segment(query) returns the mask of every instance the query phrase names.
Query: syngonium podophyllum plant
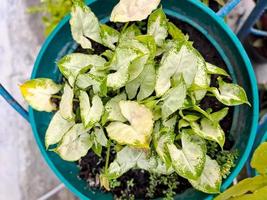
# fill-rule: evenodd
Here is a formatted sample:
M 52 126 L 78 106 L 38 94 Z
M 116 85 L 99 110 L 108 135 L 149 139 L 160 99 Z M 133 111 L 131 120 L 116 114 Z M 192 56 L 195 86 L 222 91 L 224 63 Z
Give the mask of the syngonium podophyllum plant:
M 205 61 L 201 55 L 193 46 L 187 35 L 183 34 L 181 30 L 168 20 L 162 8 L 157 8 L 160 0 L 140 1 L 121 0 L 111 12 L 111 22 L 127 22 L 120 32 L 105 24 L 101 24 L 89 7 L 80 1 L 75 1 L 72 9 L 70 22 L 73 39 L 85 49 L 90 49 L 89 54 L 79 53 L 72 53 L 65 56 L 57 62 L 58 68 L 65 78 L 63 82 L 59 84 L 50 79 L 40 78 L 27 81 L 20 87 L 25 100 L 36 110 L 49 112 L 56 111 L 45 134 L 45 146 L 58 154 L 63 159 L 67 161 L 77 161 L 91 150 L 101 157 L 102 148 L 106 149 L 106 164 L 100 176 L 101 185 L 109 191 L 109 181 L 118 178 L 131 169 L 136 168 L 160 174 L 168 174 L 175 173 L 189 180 L 193 187 L 207 193 L 219 193 L 222 180 L 219 164 L 208 156 L 206 144 L 208 140 L 217 142 L 222 150 L 225 142 L 225 134 L 219 123 L 228 113 L 228 107 L 248 103 L 245 91 L 238 85 L 225 82 L 224 78 L 229 76 L 226 71 Z M 203 110 L 200 106 L 200 102 L 206 95 L 215 97 L 226 107 L 214 113 L 211 109 Z M 100 55 L 95 53 L 92 45 L 92 41 L 100 44 L 109 49 Z M 147 27 L 143 33 L 134 22 L 148 18 Z M 116 157 L 113 161 L 109 161 L 110 149 L 118 146 Z M 212 74 L 218 75 L 217 81 L 218 87 L 211 87 L 210 83 Z M 59 106 L 54 104 L 52 98 L 61 98 Z

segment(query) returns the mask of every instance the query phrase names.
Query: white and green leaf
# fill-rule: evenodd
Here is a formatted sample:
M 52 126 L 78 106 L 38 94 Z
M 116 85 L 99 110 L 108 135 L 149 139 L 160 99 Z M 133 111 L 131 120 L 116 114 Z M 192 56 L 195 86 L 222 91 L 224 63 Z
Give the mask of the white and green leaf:
M 118 121 L 123 122 L 127 121 L 125 117 L 122 114 L 119 106 L 119 102 L 123 100 L 126 100 L 126 94 L 124 93 L 122 93 L 114 97 L 107 102 L 105 106 L 105 109 L 108 114 L 108 118 L 106 118 L 110 121 Z
M 111 27 L 104 24 L 101 24 L 100 26 L 101 32 L 100 30 L 100 34 L 102 41 L 103 45 L 108 47 L 113 50 L 115 49 L 115 43 L 117 43 L 119 39 L 120 33 L 116 30 Z
M 65 83 L 64 88 L 63 94 L 61 98 L 61 100 L 59 106 L 59 110 L 62 117 L 67 120 L 70 121 L 74 120 L 75 116 L 75 114 L 73 112 L 73 106 L 74 92 L 72 88 L 70 87 L 68 83 Z
M 57 107 L 51 100 L 52 95 L 57 93 L 61 90 L 62 86 L 63 85 L 57 84 L 53 81 L 53 80 L 45 78 L 36 78 L 38 79 L 29 80 L 24 83 L 20 86 L 20 90 L 24 98 L 30 106 L 34 108 L 36 110 L 41 111 L 52 112 L 52 111 L 57 109 Z
M 230 76 L 225 70 L 210 63 L 206 62 L 207 70 L 208 74 L 212 74 L 226 76 L 230 77 Z

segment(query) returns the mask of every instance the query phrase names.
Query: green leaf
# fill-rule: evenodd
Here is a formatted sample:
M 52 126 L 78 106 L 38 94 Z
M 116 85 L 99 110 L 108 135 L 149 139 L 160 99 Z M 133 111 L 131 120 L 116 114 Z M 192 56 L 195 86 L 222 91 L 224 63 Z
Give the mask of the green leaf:
M 172 165 L 175 171 L 181 176 L 188 179 L 192 179 L 196 180 L 201 174 L 203 170 L 206 158 L 206 145 L 205 141 L 198 136 L 196 135 L 190 135 L 182 131 L 181 135 L 182 149 L 178 149 L 174 144 L 167 144 L 172 163 Z
M 51 120 L 48 127 L 46 131 L 45 138 L 45 145 L 48 150 L 49 146 L 57 143 L 61 140 L 64 135 L 75 123 L 74 121 L 68 121 L 64 119 L 61 115 L 59 111 L 55 113 L 55 114 Z
M 87 93 L 83 91 L 80 91 L 79 99 L 80 101 L 80 107 L 81 117 L 84 127 L 88 128 L 93 127 L 96 123 L 100 121 L 102 115 L 104 110 L 103 104 L 99 96 L 95 95 L 92 100 L 92 106 L 91 108 L 89 97 Z
M 73 104 L 74 92 L 72 88 L 70 87 L 68 83 L 65 83 L 64 88 L 64 92 L 61 98 L 60 105 L 59 104 L 59 109 L 61 116 L 65 119 L 69 121 L 71 121 L 75 119 L 75 116 L 73 112 Z
M 155 58 L 157 48 L 155 40 L 153 36 L 147 35 L 137 35 L 135 39 L 144 44 L 145 44 L 148 49 L 149 49 L 150 59 L 154 59 L 154 56 Z
M 183 119 L 182 119 L 180 120 L 179 120 L 178 124 L 178 128 L 179 130 L 186 127 L 190 126 L 189 122 Z
M 215 198 L 215 200 L 229 200 L 236 197 L 241 197 L 244 195 L 253 193 L 260 190 L 262 188 L 266 187 L 267 185 L 267 180 L 266 176 L 262 176 L 261 175 L 251 178 L 247 178 L 241 181 L 237 184 L 231 187 L 227 190 Z M 249 198 L 248 200 L 250 200 Z
M 102 146 L 107 147 L 108 141 L 108 140 L 102 128 L 96 127 L 94 131 L 94 134 L 97 142 Z
M 136 36 L 141 35 L 141 32 L 138 27 L 134 24 L 132 24 L 132 25 L 128 27 L 124 30 L 121 33 L 120 37 L 120 41 L 125 40 L 134 39 Z
M 221 120 L 225 118 L 228 113 L 229 109 L 230 108 L 226 107 L 216 112 L 214 112 L 210 114 L 210 118 L 214 121 L 220 122 Z
M 173 116 L 173 117 L 167 120 L 163 120 L 162 123 L 163 126 L 169 130 L 173 130 L 174 131 L 176 123 L 177 123 L 177 116 Z
M 256 149 L 253 155 L 251 162 L 251 167 L 256 169 L 260 174 L 265 175 L 267 174 L 267 142 L 264 142 Z
M 90 135 L 84 127 L 83 124 L 76 124 L 64 135 L 62 140 L 55 150 L 55 152 L 59 154 L 62 159 L 68 161 L 76 161 L 87 154 L 88 150 L 92 147 L 92 143 Z
M 252 194 L 245 194 L 245 195 L 233 198 L 230 200 L 266 200 L 267 198 L 267 186 L 266 186 L 264 187 L 263 187 L 256 191 Z
M 102 41 L 103 45 L 108 47 L 112 49 L 113 50 L 115 49 L 115 45 L 114 44 L 118 42 L 120 34 L 118 31 L 104 24 L 101 24 L 100 27 L 101 31 L 100 34 Z
M 206 62 L 207 70 L 208 74 L 213 74 L 225 76 L 231 77 L 230 76 L 225 70 L 210 63 Z
M 228 106 L 234 106 L 246 103 L 246 104 L 250 105 L 250 103 L 248 101 L 245 90 L 237 84 L 229 83 L 224 82 L 221 77 L 218 78 L 219 86 L 219 91 L 218 89 L 213 87 L 210 90 L 220 102 Z
M 97 55 L 90 55 L 79 53 L 73 53 L 63 57 L 62 59 L 57 62 L 57 64 L 61 73 L 68 79 L 70 85 L 73 86 L 77 76 L 81 71 L 86 70 L 94 66 L 97 67 L 103 67 L 106 62 L 105 59 Z
M 223 150 L 223 148 L 225 141 L 225 136 L 224 132 L 220 126 L 221 125 L 217 122 L 212 121 L 206 118 L 202 118 L 200 122 L 200 126 L 197 122 L 191 122 L 190 124 L 192 128 L 193 131 L 201 137 L 205 139 L 217 142 L 220 146 Z
M 162 96 L 171 86 L 171 78 L 173 77 L 178 78 L 182 75 L 183 78 L 187 86 L 189 86 L 192 84 L 198 69 L 199 56 L 197 55 L 196 54 L 194 49 L 188 45 L 184 45 L 179 49 L 181 50 L 173 49 L 163 55 L 157 75 L 156 85 L 155 89 L 157 96 Z M 183 67 L 186 66 L 188 67 Z
M 186 86 L 184 82 L 182 80 L 176 87 L 172 88 L 168 91 L 165 94 L 162 98 L 163 99 L 162 112 L 162 118 L 165 119 L 182 107 L 184 103 L 186 96 Z
M 52 112 L 52 111 L 57 109 L 56 105 L 51 101 L 51 99 L 52 95 L 57 93 L 61 90 L 62 86 L 53 82 L 53 80 L 45 78 L 36 78 L 38 79 L 29 80 L 24 83 L 20 86 L 20 90 L 22 94 L 24 99 L 26 100 L 28 104 L 36 110 L 41 111 Z
M 140 21 L 146 19 L 153 10 L 156 9 L 160 2 L 160 0 L 121 0 L 113 9 L 111 14 L 110 21 L 115 22 L 121 22 Z
M 188 35 L 184 35 L 180 29 L 174 24 L 172 22 L 168 22 L 168 32 L 172 37 L 174 39 L 180 41 L 178 42 L 188 41 L 189 38 Z
M 124 93 L 122 93 L 114 97 L 107 102 L 105 106 L 105 110 L 107 111 L 108 115 L 107 120 L 112 121 L 118 121 L 123 122 L 127 121 L 125 117 L 122 114 L 119 106 L 119 102 L 123 100 L 126 100 L 126 94 Z
M 132 101 L 120 101 L 119 104 L 121 111 L 122 115 L 129 121 L 130 125 L 125 124 L 121 122 L 113 122 L 109 124 L 106 128 L 109 137 L 117 142 L 122 145 L 127 144 L 137 148 L 149 148 L 150 138 L 151 140 L 151 135 L 153 127 L 153 119 L 152 121 L 153 116 L 150 110 L 144 106 Z
M 128 82 L 130 82 L 137 78 L 142 72 L 148 60 L 149 55 L 143 55 L 136 58 L 136 59 L 132 61 L 129 67 L 129 72 L 128 70 L 129 75 L 129 79 Z
M 144 99 L 148 97 L 153 93 L 155 86 L 156 74 L 155 70 L 154 63 L 147 63 L 144 67 L 144 68 L 140 75 L 135 79 L 127 84 L 125 88 L 129 99 L 133 99 L 136 95 L 139 88 L 138 96 L 137 94 L 137 100 L 139 101 Z
M 154 37 L 155 41 L 158 46 L 162 46 L 168 34 L 168 25 L 167 23 L 168 21 L 165 14 L 162 9 L 163 8 L 158 8 L 160 9 L 155 10 L 149 17 L 148 21 L 147 32 L 148 35 L 152 35 Z
M 71 20 L 70 18 L 71 31 L 73 39 L 83 47 L 81 48 L 87 49 L 91 49 L 92 47 L 90 40 L 88 38 L 100 43 L 102 42 L 100 35 L 100 29 L 99 22 L 97 18 L 90 8 L 85 5 L 82 1 L 75 1 L 71 11 Z
M 189 181 L 195 189 L 199 190 L 203 192 L 211 194 L 215 194 L 220 192 L 220 188 L 222 180 L 222 178 L 220 174 L 220 167 L 216 161 L 211 159 L 210 157 L 206 155 L 206 158 L 205 165 L 200 177 L 198 179 L 194 180 L 189 180 Z

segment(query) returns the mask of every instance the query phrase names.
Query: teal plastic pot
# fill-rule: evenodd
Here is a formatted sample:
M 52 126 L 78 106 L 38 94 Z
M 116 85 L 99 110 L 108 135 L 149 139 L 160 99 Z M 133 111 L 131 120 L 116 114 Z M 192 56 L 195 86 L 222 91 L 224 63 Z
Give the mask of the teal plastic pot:
M 257 126 L 258 114 L 258 97 L 256 80 L 249 60 L 240 42 L 220 17 L 208 8 L 195 0 L 162 0 L 164 11 L 169 15 L 190 24 L 206 36 L 209 41 L 213 44 L 220 54 L 227 66 L 234 81 L 240 85 L 246 90 L 251 107 L 244 105 L 235 108 L 233 124 L 231 129 L 231 133 L 236 142 L 233 148 L 239 149 L 240 153 L 240 157 L 235 167 L 230 175 L 223 183 L 222 190 L 228 187 L 240 171 L 249 155 L 255 136 Z M 58 177 L 75 195 L 81 199 L 103 200 L 112 199 L 112 194 L 97 191 L 93 191 L 88 187 L 87 183 L 77 178 L 79 170 L 75 163 L 67 162 L 63 161 L 57 154 L 45 150 L 44 141 L 45 132 L 53 114 L 42 112 L 38 112 L 29 107 L 29 117 L 35 138 L 43 156 L 51 169 Z M 55 62 L 63 56 L 74 51 L 77 45 L 73 40 L 70 32 L 69 17 L 66 17 L 46 40 L 36 60 L 31 78 L 45 77 L 50 78 L 56 81 L 60 81 L 61 77 Z M 104 23 L 108 21 L 112 9 L 117 2 L 114 0 L 100 0 L 95 2 L 90 2 L 90 7 L 99 19 Z M 212 196 L 197 191 L 193 189 L 189 189 L 182 194 L 176 196 L 176 199 L 210 199 Z

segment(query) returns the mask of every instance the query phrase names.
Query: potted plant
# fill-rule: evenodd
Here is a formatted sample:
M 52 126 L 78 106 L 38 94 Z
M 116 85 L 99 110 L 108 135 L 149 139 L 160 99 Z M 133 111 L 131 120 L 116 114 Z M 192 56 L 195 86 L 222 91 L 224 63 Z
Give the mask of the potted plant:
M 167 17 L 162 8 L 157 8 L 160 2 L 156 0 L 146 4 L 141 2 L 132 5 L 130 1 L 121 1 L 112 11 L 111 22 L 104 24 L 107 11 L 113 7 L 113 3 L 98 11 L 101 23 L 90 8 L 80 1 L 74 1 L 70 23 L 72 37 L 81 46 L 77 46 L 68 36 L 69 25 L 63 21 L 48 38 L 36 62 L 36 67 L 40 64 L 49 66 L 56 61 L 56 69 L 35 67 L 31 80 L 25 82 L 20 88 L 25 99 L 35 110 L 30 109 L 30 119 L 38 143 L 44 156 L 54 171 L 69 188 L 80 197 L 97 199 L 110 198 L 110 193 L 103 193 L 93 189 L 100 188 L 113 192 L 117 198 L 153 198 L 165 196 L 170 199 L 179 193 L 189 196 L 186 189 L 193 187 L 200 191 L 211 194 L 219 193 L 222 180 L 229 175 L 237 157 L 236 151 L 232 150 L 234 144 L 239 150 L 243 148 L 240 144 L 254 138 L 255 120 L 257 113 L 255 106 L 257 98 L 249 86 L 242 84 L 246 90 L 234 83 L 229 74 L 225 62 L 209 41 L 197 30 L 185 22 L 178 20 L 173 15 Z M 242 119 L 244 111 L 255 114 L 243 119 L 245 124 L 237 126 L 240 134 L 249 133 L 240 140 L 233 138 L 229 135 L 233 119 Z M 233 55 L 239 64 L 243 64 L 245 70 L 239 72 L 250 78 L 247 83 L 255 83 L 245 56 L 240 49 L 233 48 L 237 53 Z M 193 9 L 201 9 L 204 13 L 198 12 L 204 18 L 212 14 L 203 7 L 190 1 L 180 5 L 180 9 L 186 10 L 186 5 L 191 4 Z M 241 168 L 250 147 L 240 152 L 235 173 Z M 241 44 L 232 42 L 232 36 L 228 31 L 218 26 L 218 31 L 225 31 L 224 39 L 229 46 Z M 77 174 L 89 182 L 90 189 L 86 188 L 83 181 L 78 180 Z M 228 106 L 245 104 L 238 110 Z M 207 179 L 206 174 L 212 174 L 212 179 Z M 231 181 L 228 177 L 223 187 Z M 190 193 L 199 197 L 204 194 Z M 171 6 L 173 2 L 168 2 L 165 6 Z M 102 4 L 96 1 L 95 5 L 99 6 Z M 77 172 L 77 164 L 81 172 Z

